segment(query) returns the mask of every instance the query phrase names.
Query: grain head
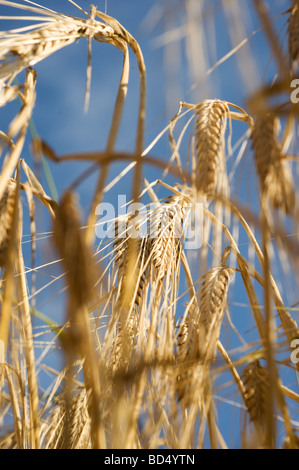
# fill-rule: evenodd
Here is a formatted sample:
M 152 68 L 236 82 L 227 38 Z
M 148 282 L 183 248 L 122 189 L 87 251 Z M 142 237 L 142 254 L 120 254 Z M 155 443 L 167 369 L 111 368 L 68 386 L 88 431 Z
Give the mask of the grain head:
M 11 234 L 12 225 L 15 202 L 16 184 L 14 181 L 10 180 L 7 185 L 6 189 L 0 201 L 0 267 L 4 265 L 7 251 Z
M 262 197 L 268 197 L 275 209 L 281 209 L 285 214 L 289 214 L 294 210 L 296 197 L 291 174 L 287 161 L 283 158 L 281 145 L 278 139 L 278 132 L 279 120 L 271 112 L 265 115 L 258 117 L 255 123 L 252 133 L 252 139 L 255 152 L 255 164 L 259 178 Z
M 299 52 L 299 5 L 297 0 L 293 0 L 290 12 L 288 30 L 288 47 L 289 61 L 289 65 L 291 72 L 294 70 L 294 64 L 298 66 Z
M 261 430 L 264 428 L 266 420 L 267 397 L 269 384 L 268 373 L 266 369 L 262 367 L 259 360 L 255 360 L 248 365 L 244 370 L 243 375 L 243 380 L 245 387 L 247 411 L 251 422 L 255 423 Z
M 195 128 L 196 146 L 197 168 L 198 173 L 197 182 L 198 189 L 205 194 L 214 193 L 216 190 L 219 172 L 221 165 L 219 154 L 221 149 L 222 138 L 225 120 L 229 113 L 229 109 L 226 103 L 223 101 L 215 99 L 216 100 L 205 100 L 196 106 L 195 110 L 196 116 Z
M 156 271 L 157 278 L 162 279 L 167 276 L 167 272 L 173 273 L 176 266 L 183 237 L 183 220 L 185 200 L 182 196 L 173 195 L 169 197 L 165 203 L 158 206 L 151 218 L 151 255 Z

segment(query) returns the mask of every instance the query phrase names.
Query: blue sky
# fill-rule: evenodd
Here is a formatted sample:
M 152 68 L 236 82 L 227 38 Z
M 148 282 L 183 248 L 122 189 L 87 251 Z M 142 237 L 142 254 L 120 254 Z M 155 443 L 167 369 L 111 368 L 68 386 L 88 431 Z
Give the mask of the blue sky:
M 58 154 L 104 149 L 109 129 L 122 66 L 122 53 L 113 46 L 94 42 L 92 46 L 92 69 L 91 100 L 88 114 L 83 114 L 87 57 L 87 39 L 81 40 L 59 51 L 35 66 L 38 75 L 37 86 L 37 99 L 33 118 L 38 132 L 43 139 L 51 145 Z M 225 62 L 190 92 L 193 82 L 188 71 L 186 44 L 185 37 L 173 44 L 173 52 L 177 57 L 176 73 L 170 77 L 165 73 L 165 27 L 177 28 L 186 21 L 181 16 L 183 10 L 178 0 L 168 3 L 175 6 L 174 12 L 169 8 L 172 23 L 167 25 L 164 16 L 151 29 L 150 20 L 155 14 L 159 18 L 159 7 L 163 2 L 128 0 L 107 0 L 107 13 L 117 18 L 139 42 L 144 55 L 147 72 L 147 111 L 145 145 L 149 144 L 152 140 L 167 124 L 178 108 L 179 101 L 195 102 L 207 98 L 222 98 L 244 107 L 248 91 L 242 82 L 237 66 L 236 57 L 241 56 L 247 46 L 241 49 L 238 54 Z M 117 148 L 126 151 L 133 150 L 134 144 L 138 103 L 138 71 L 135 57 L 131 53 L 131 67 L 128 94 L 123 121 L 118 138 Z M 215 29 L 215 44 L 211 48 L 211 66 L 231 49 L 227 25 L 222 14 L 217 13 L 217 1 L 205 2 L 212 10 L 206 9 L 203 23 L 209 36 Z M 260 34 L 256 34 L 251 41 L 258 66 L 258 72 L 262 75 L 268 62 L 268 49 Z M 77 173 L 77 165 L 71 164 L 66 169 L 55 164 L 55 178 L 60 193 Z M 43 0 L 41 3 L 55 10 L 76 16 L 84 15 L 66 0 Z M 153 154 L 168 160 L 170 154 L 166 136 L 155 148 Z M 272 2 L 274 17 L 276 12 L 281 12 L 284 2 L 277 0 Z M 88 11 L 90 4 L 89 0 L 82 0 L 80 5 Z M 98 9 L 104 10 L 106 1 L 97 2 Z M 167 96 L 170 89 L 173 93 L 170 106 Z M 7 12 L 11 13 L 12 9 L 1 6 L 3 13 Z M 257 29 L 254 17 L 252 28 Z

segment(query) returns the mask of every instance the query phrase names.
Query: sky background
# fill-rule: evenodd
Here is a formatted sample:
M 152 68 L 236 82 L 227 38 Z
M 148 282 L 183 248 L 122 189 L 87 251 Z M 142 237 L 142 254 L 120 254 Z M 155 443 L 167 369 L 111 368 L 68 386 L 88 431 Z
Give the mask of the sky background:
M 145 146 L 149 145 L 167 124 L 177 111 L 180 101 L 195 103 L 207 98 L 220 98 L 246 108 L 247 97 L 264 81 L 273 76 L 275 68 L 267 43 L 259 29 L 260 25 L 249 0 L 204 1 L 202 11 L 193 3 L 193 12 L 197 12 L 198 16 L 187 16 L 183 1 L 167 0 L 99 0 L 94 4 L 103 12 L 107 6 L 107 14 L 114 17 L 138 40 L 143 53 L 147 71 L 147 104 Z M 92 42 L 92 76 L 89 112 L 83 113 L 85 93 L 87 54 L 87 39 L 82 39 L 59 51 L 34 67 L 37 72 L 37 99 L 33 116 L 33 120 L 38 133 L 59 155 L 89 151 L 104 150 L 109 129 L 122 68 L 122 53 L 113 46 Z M 127 152 L 134 150 L 137 119 L 139 91 L 138 67 L 134 55 L 130 54 L 130 79 L 123 119 L 117 142 L 117 149 Z M 63 309 L 64 297 L 58 282 L 53 282 L 45 292 L 43 288 L 55 272 L 56 267 L 39 269 L 40 274 L 37 278 L 37 288 L 42 290 L 36 297 L 36 307 L 54 319 L 58 319 Z M 253 162 L 249 146 L 244 155 L 245 163 L 241 166 L 239 183 L 234 189 L 241 199 L 258 204 L 256 182 L 253 178 Z M 246 336 L 246 341 L 252 341 L 255 336 L 251 321 L 246 320 L 247 297 L 243 287 L 239 284 L 230 311 L 233 320 Z M 50 162 L 49 166 L 53 174 L 59 196 L 89 165 L 85 163 L 75 163 L 55 164 Z M 90 176 L 78 189 L 84 220 L 92 196 L 98 173 Z M 56 11 L 83 18 L 83 14 L 66 0 L 41 0 L 40 3 Z M 234 419 L 239 420 L 238 414 L 231 416 L 232 407 L 228 404 L 220 409 L 220 419 L 228 419 L 227 439 L 235 445 L 239 444 L 239 436 L 232 433 Z M 56 260 L 49 246 L 49 239 L 45 234 L 38 243 L 37 266 Z M 129 176 L 120 181 L 107 195 L 107 200 L 115 202 L 118 194 L 130 194 L 131 181 Z M 166 134 L 152 150 L 151 154 L 167 161 L 171 155 Z M 19 106 L 13 102 L 9 107 L 0 110 L 0 128 L 4 130 Z M 235 46 L 253 32 L 248 43 L 212 72 L 211 68 Z M 283 0 L 270 0 L 271 16 L 275 18 L 288 8 L 290 2 Z M 33 161 L 28 140 L 23 156 L 39 173 L 45 189 L 49 192 L 42 168 L 37 168 Z M 38 230 L 40 234 L 49 230 L 49 220 L 37 204 Z M 274 24 L 283 42 L 286 34 L 286 15 L 276 19 Z M 237 141 L 246 129 L 244 123 L 233 123 L 233 143 Z M 144 166 L 144 175 L 150 182 L 161 176 L 160 172 L 149 166 Z M 124 164 L 117 163 L 110 169 L 109 182 L 124 168 Z M 225 333 L 233 349 L 236 339 L 226 321 Z M 0 15 L 19 14 L 12 9 L 0 5 Z M 11 28 L 14 23 L 0 20 L 0 30 Z M 191 126 L 182 145 L 182 156 L 187 149 Z M 90 0 L 80 0 L 79 5 L 89 12 Z M 289 304 L 296 301 L 296 292 L 289 291 Z M 48 356 L 49 364 L 55 367 L 56 355 Z M 240 13 L 247 20 L 244 25 L 237 20 Z M 158 195 L 167 195 L 163 189 L 158 191 Z M 167 180 L 170 184 L 176 182 L 170 176 Z M 229 401 L 238 398 L 228 395 Z M 186 120 L 177 125 L 181 129 Z M 30 226 L 24 227 L 28 234 Z M 222 12 L 225 4 L 227 13 Z M 233 158 L 227 165 L 233 164 Z

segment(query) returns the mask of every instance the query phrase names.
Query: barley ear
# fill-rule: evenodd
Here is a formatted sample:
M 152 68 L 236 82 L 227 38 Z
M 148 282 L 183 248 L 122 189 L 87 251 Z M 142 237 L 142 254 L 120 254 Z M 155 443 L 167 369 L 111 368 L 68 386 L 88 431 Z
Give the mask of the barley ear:
M 6 189 L 0 201 L 0 267 L 4 265 L 8 248 L 9 242 L 11 235 L 12 224 L 13 220 L 13 216 L 15 203 L 16 183 L 12 180 L 10 180 L 7 185 Z
M 195 124 L 197 169 L 198 174 L 197 181 L 198 189 L 205 194 L 214 193 L 216 190 L 219 174 L 220 164 L 220 159 L 219 155 L 221 148 L 221 139 L 223 128 L 223 124 L 227 115 L 229 114 L 229 109 L 227 104 L 220 100 L 205 100 L 195 107 L 196 120 Z
M 292 74 L 296 64 L 298 68 L 299 50 L 299 5 L 297 0 L 293 0 L 288 21 L 289 22 L 288 27 L 288 47 L 289 63 L 289 67 Z
M 281 145 L 278 139 L 278 134 L 279 120 L 271 112 L 257 118 L 252 133 L 252 139 L 255 152 L 255 164 L 260 183 L 261 192 L 261 196 L 270 200 L 275 209 L 280 209 L 287 215 L 291 214 L 294 209 L 296 201 L 296 197 L 292 177 L 288 163 L 283 157 Z
M 269 388 L 269 381 L 268 374 L 265 368 L 262 367 L 258 359 L 252 362 L 244 369 L 242 377 L 245 388 L 245 392 L 247 411 L 251 422 L 258 426 L 258 427 L 263 432 L 266 423 L 267 395 Z

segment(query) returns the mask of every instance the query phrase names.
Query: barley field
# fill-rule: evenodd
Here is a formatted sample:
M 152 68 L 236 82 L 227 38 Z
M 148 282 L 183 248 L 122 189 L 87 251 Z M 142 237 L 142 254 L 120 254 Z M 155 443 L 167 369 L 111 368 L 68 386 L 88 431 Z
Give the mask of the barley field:
M 103 0 L 95 6 L 84 0 L 62 0 L 58 1 L 0 0 L 0 439 L 0 449 L 299 449 L 299 247 L 298 172 L 299 64 L 299 0 L 163 0 L 150 2 Z

